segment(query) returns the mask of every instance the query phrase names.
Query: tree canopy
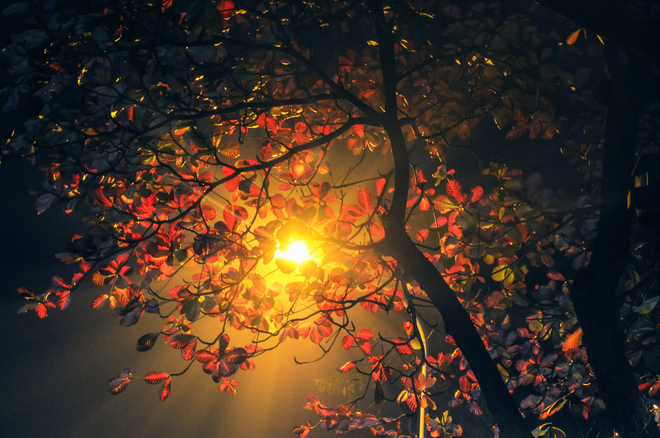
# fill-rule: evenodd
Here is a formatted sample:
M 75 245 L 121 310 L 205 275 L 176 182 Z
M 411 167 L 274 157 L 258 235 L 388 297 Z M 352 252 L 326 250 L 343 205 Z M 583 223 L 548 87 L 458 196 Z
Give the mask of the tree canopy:
M 593 295 L 580 295 L 595 275 L 615 286 L 600 308 L 612 326 L 605 339 L 622 344 L 614 353 L 632 380 L 624 380 L 634 399 L 621 397 L 640 417 L 632 427 L 616 417 L 611 425 L 626 436 L 642 423 L 646 436 L 658 436 L 648 405 L 660 387 L 654 264 L 648 234 L 638 235 L 633 253 L 628 232 L 618 248 L 636 262 L 601 256 L 610 246 L 602 230 L 608 192 L 628 196 L 631 170 L 619 178 L 614 172 L 634 162 L 639 111 L 619 105 L 633 149 L 611 147 L 613 100 L 629 76 L 618 71 L 611 43 L 531 3 L 366 0 L 362 1 L 103 0 L 15 2 L 2 12 L 24 22 L 2 53 L 11 81 L 2 91 L 2 109 L 23 115 L 2 144 L 3 158 L 33 159 L 38 153 L 50 154 L 43 191 L 35 201 L 38 214 L 56 204 L 83 217 L 87 225 L 58 257 L 78 269 L 71 279 L 55 276 L 45 292 L 18 291 L 28 299 L 21 311 L 34 310 L 41 319 L 55 309 L 66 309 L 79 283 L 90 280 L 101 289 L 91 304 L 96 309 L 110 308 L 123 326 L 145 326 L 135 348 L 142 352 L 164 344 L 179 352 L 185 365 L 164 363 L 161 369 L 138 375 L 125 369 L 107 383 L 115 395 L 137 380 L 159 385 L 159 399 L 166 400 L 181 373 L 202 368 L 223 391 L 235 395 L 242 370 L 255 369 L 253 360 L 286 341 L 303 340 L 317 344 L 322 357 L 332 348 L 345 348 L 350 359 L 337 371 L 361 379 L 363 394 L 335 408 L 313 395 L 306 406 L 318 419 L 293 429 L 302 438 L 318 427 L 342 433 L 363 428 L 378 436 L 459 436 L 486 433 L 468 417 L 484 415 L 495 437 L 566 436 L 566 428 L 589 430 L 597 414 L 618 409 L 606 388 L 620 376 L 599 371 L 603 358 L 586 351 L 581 338 L 595 339 L 607 323 L 590 320 Z M 611 81 L 614 98 L 602 97 L 607 78 Z M 625 216 L 619 197 L 612 208 Z M 627 339 L 625 352 L 617 322 Z

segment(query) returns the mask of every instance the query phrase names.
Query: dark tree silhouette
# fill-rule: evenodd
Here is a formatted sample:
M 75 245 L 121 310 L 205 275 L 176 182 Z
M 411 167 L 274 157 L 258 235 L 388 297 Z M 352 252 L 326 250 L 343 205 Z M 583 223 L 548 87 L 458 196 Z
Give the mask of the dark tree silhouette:
M 236 394 L 236 372 L 255 368 L 252 360 L 288 339 L 309 338 L 324 354 L 337 343 L 350 352 L 350 360 L 339 371 L 363 377 L 364 396 L 332 409 L 312 395 L 307 406 L 322 418 L 293 430 L 303 438 L 316 426 L 339 432 L 365 428 L 380 436 L 454 436 L 485 431 L 449 415 L 484 415 L 498 437 L 565 436 L 568 425 L 541 421 L 579 414 L 585 427 L 604 408 L 622 436 L 659 436 L 638 384 L 652 398 L 660 385 L 652 359 L 658 319 L 651 285 L 655 270 L 634 265 L 627 200 L 637 149 L 637 122 L 643 110 L 636 79 L 611 44 L 594 34 L 580 40 L 578 29 L 536 5 L 434 1 L 236 1 L 228 0 L 16 2 L 2 12 L 25 23 L 2 53 L 13 83 L 2 91 L 2 109 L 25 115 L 3 142 L 3 159 L 31 159 L 38 153 L 52 153 L 43 192 L 36 201 L 39 214 L 56 202 L 84 217 L 88 227 L 59 257 L 80 268 L 69 282 L 57 276 L 44 293 L 19 290 L 29 300 L 21 311 L 34 310 L 43 319 L 51 308 L 66 309 L 73 292 L 85 277 L 104 289 L 92 307 L 109 306 L 125 327 L 162 318 L 166 322 L 138 339 L 137 350 L 148 351 L 162 338 L 187 361 L 182 372 L 153 371 L 140 378 L 126 369 L 108 383 L 113 395 L 122 392 L 133 379 L 160 385 L 160 400 L 168 398 L 176 378 L 198 363 L 225 392 Z M 376 402 L 400 407 L 400 415 L 355 410 L 369 390 Z M 373 333 L 359 316 L 366 311 L 378 315 L 398 334 Z M 606 77 L 599 57 L 607 59 L 610 86 L 592 86 Z M 240 331 L 251 333 L 251 342 L 231 345 Z M 404 415 L 417 419 L 414 431 L 398 420 Z M 649 340 L 624 346 L 623 335 Z M 628 356 L 646 354 L 630 370 Z

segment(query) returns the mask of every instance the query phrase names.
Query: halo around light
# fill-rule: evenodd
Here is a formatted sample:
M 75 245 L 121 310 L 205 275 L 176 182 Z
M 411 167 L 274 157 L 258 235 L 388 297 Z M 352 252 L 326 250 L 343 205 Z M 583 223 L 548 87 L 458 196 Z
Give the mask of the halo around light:
M 309 260 L 310 260 L 310 254 L 307 246 L 304 241 L 294 241 L 288 245 L 285 251 L 278 249 L 275 254 L 275 259 L 280 258 L 285 259 L 297 264 L 301 264 Z

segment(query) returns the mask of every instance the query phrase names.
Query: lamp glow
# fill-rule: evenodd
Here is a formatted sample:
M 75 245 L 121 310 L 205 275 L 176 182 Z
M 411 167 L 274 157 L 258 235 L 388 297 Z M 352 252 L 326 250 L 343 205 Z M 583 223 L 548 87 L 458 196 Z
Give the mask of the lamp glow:
M 310 259 L 310 254 L 305 242 L 301 241 L 293 241 L 286 249 L 286 251 L 276 250 L 275 258 L 280 258 L 288 260 L 296 264 L 302 264 Z

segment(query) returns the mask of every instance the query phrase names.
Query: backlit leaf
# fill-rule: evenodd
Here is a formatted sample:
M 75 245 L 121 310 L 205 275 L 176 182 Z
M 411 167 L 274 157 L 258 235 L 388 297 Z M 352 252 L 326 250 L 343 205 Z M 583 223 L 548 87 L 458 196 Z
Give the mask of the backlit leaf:
M 580 346 L 583 332 L 581 328 L 578 328 L 575 332 L 567 337 L 562 346 L 562 350 L 565 353 L 570 351 Z
M 345 349 L 349 349 L 353 344 L 354 339 L 352 335 L 345 335 L 342 340 L 342 347 Z
M 355 362 L 347 362 L 347 363 L 343 365 L 340 369 L 341 372 L 344 373 L 348 372 L 349 370 L 353 368 L 356 364 Z
M 468 197 L 462 192 L 462 188 L 459 182 L 455 180 L 448 180 L 446 188 L 448 195 L 456 200 L 459 204 L 463 204 Z
M 219 364 L 220 373 L 222 377 L 227 377 L 233 375 L 237 371 L 239 366 L 246 360 L 248 355 L 245 349 L 241 348 L 237 348 L 232 350 L 227 353 L 220 359 Z
M 177 349 L 181 349 L 192 343 L 197 341 L 197 337 L 189 334 L 181 333 L 176 335 L 171 338 L 170 343 L 172 347 Z
M 150 372 L 145 375 L 144 379 L 147 383 L 152 384 L 156 384 L 169 377 L 169 373 L 159 372 Z
M 373 338 L 373 334 L 370 330 L 366 329 L 362 329 L 356 334 L 356 338 L 361 340 L 364 341 L 368 341 L 372 339 Z
M 578 29 L 570 34 L 566 40 L 566 44 L 571 45 L 573 45 L 577 40 L 582 29 Z
M 45 305 L 41 303 L 40 303 L 36 306 L 35 310 L 39 318 L 43 319 L 47 317 L 47 309 Z
M 93 300 L 93 308 L 96 309 L 102 309 L 108 300 L 109 296 L 106 294 L 102 294 L 104 295 L 99 296 Z
M 372 203 L 373 197 L 370 190 L 364 187 L 363 187 L 358 190 L 357 197 L 358 202 L 365 212 L 370 212 Z
M 172 378 L 168 377 L 163 384 L 159 390 L 159 397 L 161 401 L 163 401 L 170 395 L 171 391 L 171 382 Z
M 160 334 L 161 333 L 158 332 L 146 334 L 139 338 L 138 342 L 136 347 L 137 351 L 146 351 L 151 349 L 154 345 Z

